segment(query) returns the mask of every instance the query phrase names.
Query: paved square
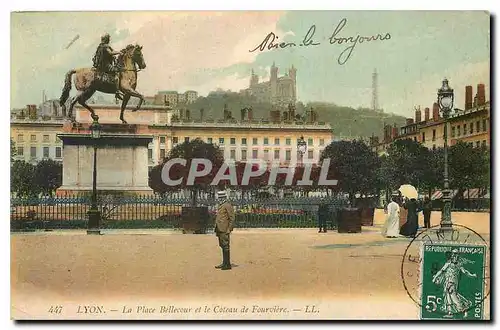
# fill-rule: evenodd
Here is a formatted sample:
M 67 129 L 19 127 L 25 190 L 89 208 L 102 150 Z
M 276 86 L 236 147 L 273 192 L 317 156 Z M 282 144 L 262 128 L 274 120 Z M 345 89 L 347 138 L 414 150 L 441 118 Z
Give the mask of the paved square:
M 385 215 L 377 209 L 374 227 L 364 227 L 361 234 L 317 233 L 316 229 L 270 229 L 234 230 L 232 237 L 232 261 L 235 266 L 231 271 L 220 271 L 213 268 L 222 260 L 215 235 L 183 235 L 177 231 L 155 230 L 112 230 L 101 236 L 87 236 L 84 231 L 41 232 L 11 235 L 11 264 L 12 316 L 16 318 L 168 318 L 223 318 L 348 319 L 419 319 L 419 307 L 406 295 L 401 278 L 401 263 L 403 254 L 410 240 L 405 238 L 385 239 L 379 234 Z M 453 213 L 456 223 L 471 227 L 489 241 L 489 213 Z M 194 302 L 208 306 L 213 313 L 204 315 L 173 313 L 177 308 L 193 306 Z M 259 313 L 259 306 L 286 306 L 287 313 Z M 96 305 L 107 309 L 105 314 L 83 313 L 85 307 Z M 250 308 L 257 304 L 256 312 L 248 315 L 238 314 L 245 303 Z M 160 303 L 164 307 L 162 317 L 145 312 L 152 306 L 159 312 Z M 432 225 L 439 224 L 440 213 L 433 212 Z M 62 306 L 62 313 L 48 313 L 49 308 Z M 489 302 L 485 301 L 485 318 L 489 318 Z M 229 312 L 233 306 L 238 306 L 238 311 Z M 127 315 L 127 308 L 133 309 L 133 314 Z M 218 305 L 220 313 L 214 311 Z

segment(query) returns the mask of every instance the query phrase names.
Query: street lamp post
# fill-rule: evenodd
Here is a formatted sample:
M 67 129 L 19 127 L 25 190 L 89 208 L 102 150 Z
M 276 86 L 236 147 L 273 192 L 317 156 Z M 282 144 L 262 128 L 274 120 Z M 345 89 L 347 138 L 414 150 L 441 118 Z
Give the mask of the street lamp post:
M 451 210 L 451 200 L 449 187 L 448 168 L 448 119 L 453 108 L 454 94 L 453 89 L 449 88 L 448 81 L 445 77 L 442 83 L 442 87 L 438 91 L 438 103 L 444 119 L 444 130 L 443 134 L 444 142 L 444 186 L 442 199 L 443 203 L 441 221 L 440 223 L 441 229 L 452 229 Z
M 307 149 L 307 144 L 302 135 L 299 140 L 298 138 L 297 145 L 297 150 L 299 158 L 299 166 L 303 166 L 303 158 L 305 153 Z
M 95 120 L 90 127 L 92 141 L 94 142 L 93 145 L 93 185 L 91 201 L 91 207 L 88 213 L 89 218 L 87 234 L 93 234 L 100 235 L 100 225 L 101 215 L 99 210 L 97 206 L 97 191 L 96 187 L 97 175 L 97 144 L 98 140 L 101 136 L 101 125 Z

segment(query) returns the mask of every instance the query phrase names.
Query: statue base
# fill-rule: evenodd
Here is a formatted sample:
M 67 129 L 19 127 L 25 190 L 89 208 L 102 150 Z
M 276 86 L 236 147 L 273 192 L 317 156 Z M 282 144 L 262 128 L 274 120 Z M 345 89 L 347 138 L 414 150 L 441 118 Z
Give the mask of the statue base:
M 96 185 L 99 193 L 107 192 L 111 194 L 153 194 L 152 190 L 148 184 L 148 145 L 152 140 L 153 136 L 134 134 L 136 125 L 112 125 L 103 127 L 103 131 L 100 138 L 94 140 L 89 133 L 84 131 L 87 125 L 76 127 L 77 132 L 58 134 L 59 138 L 63 141 L 63 178 L 62 186 L 56 191 L 56 195 L 76 194 L 85 192 L 91 193 L 93 184 L 94 154 L 94 146 L 97 150 L 97 180 Z M 119 129 L 126 132 L 120 134 Z

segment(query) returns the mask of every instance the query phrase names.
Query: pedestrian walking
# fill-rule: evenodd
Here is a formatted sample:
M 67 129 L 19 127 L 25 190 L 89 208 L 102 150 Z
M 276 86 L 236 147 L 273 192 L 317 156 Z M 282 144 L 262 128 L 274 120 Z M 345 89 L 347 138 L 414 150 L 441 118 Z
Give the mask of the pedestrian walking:
M 387 212 L 386 221 L 381 232 L 384 237 L 391 238 L 395 238 L 399 236 L 400 208 L 399 204 L 397 202 L 399 198 L 399 194 L 393 192 L 391 204 L 390 202 L 387 207 Z

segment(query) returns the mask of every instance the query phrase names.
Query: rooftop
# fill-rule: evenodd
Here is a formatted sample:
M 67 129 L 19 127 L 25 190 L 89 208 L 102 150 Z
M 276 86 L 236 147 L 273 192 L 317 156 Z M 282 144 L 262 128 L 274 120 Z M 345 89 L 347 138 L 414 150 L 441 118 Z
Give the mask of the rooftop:
M 164 90 L 166 91 L 158 91 L 158 94 L 178 94 L 178 91 L 168 90 Z
M 332 131 L 331 125 L 323 122 L 317 123 L 296 123 L 288 122 L 274 123 L 266 121 L 229 122 L 219 121 L 192 121 L 188 122 L 174 121 L 168 127 L 203 128 L 230 128 L 235 129 L 239 128 L 244 129 L 281 129 L 304 130 Z
M 173 110 L 173 108 L 169 106 L 145 104 L 144 105 L 144 102 L 139 111 L 148 110 Z M 112 109 L 118 111 L 122 110 L 120 105 L 112 104 L 91 104 L 90 106 L 95 109 Z M 133 104 L 129 104 L 125 109 L 130 110 L 135 109 L 137 105 Z M 81 105 L 76 105 L 75 108 L 84 109 Z

